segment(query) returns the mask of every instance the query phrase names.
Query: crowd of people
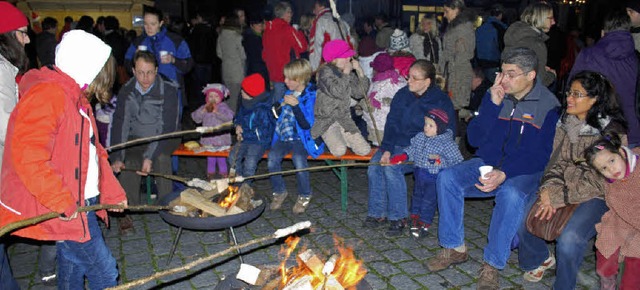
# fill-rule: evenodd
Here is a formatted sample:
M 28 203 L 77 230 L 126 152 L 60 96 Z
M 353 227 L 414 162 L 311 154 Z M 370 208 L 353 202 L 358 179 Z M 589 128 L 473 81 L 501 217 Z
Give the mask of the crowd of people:
M 114 260 L 102 237 L 96 217 L 106 218 L 105 211 L 77 212 L 78 207 L 100 203 L 125 205 L 146 203 L 140 196 L 141 177 L 151 172 L 171 174 L 177 170 L 177 160 L 171 156 L 181 139 L 165 139 L 106 153 L 105 146 L 176 131 L 185 126 L 216 126 L 232 121 L 232 131 L 202 136 L 200 143 L 207 150 L 231 149 L 229 158 L 208 157 L 206 174 L 208 179 L 254 175 L 266 150 L 268 172 L 280 172 L 284 156 L 291 153 L 295 169 L 308 168 L 308 156 L 316 158 L 326 150 L 337 158 L 348 153 L 372 157 L 368 173 L 368 208 L 363 227 L 383 230 L 388 239 L 409 234 L 418 239 L 426 238 L 438 212 L 438 240 L 442 249 L 423 263 L 427 271 L 439 271 L 468 260 L 464 226 L 465 198 L 496 198 L 477 282 L 477 289 L 499 289 L 499 275 L 514 248 L 518 248 L 519 264 L 527 281 L 537 282 L 555 265 L 554 289 L 574 289 L 588 242 L 596 236 L 597 271 L 603 289 L 617 289 L 618 259 L 626 262 L 619 289 L 637 288 L 640 269 L 637 239 L 640 221 L 632 213 L 640 199 L 633 190 L 640 181 L 635 168 L 640 152 L 640 121 L 638 117 L 640 34 L 640 1 L 633 0 L 605 16 L 601 39 L 564 59 L 570 67 L 561 73 L 550 66 L 549 34 L 555 23 L 554 7 L 547 2 L 535 2 L 523 9 L 517 21 L 507 24 L 501 4 L 488 7 L 483 23 L 475 28 L 476 14 L 461 0 L 446 0 L 443 8 L 446 26 L 426 14 L 410 37 L 383 14 L 354 23 L 333 17 L 328 0 L 315 0 L 313 14 L 303 14 L 295 25 L 293 8 L 289 2 L 276 3 L 271 20 L 238 8 L 214 21 L 199 13 L 187 25 L 150 6 L 143 11 L 143 33 L 137 36 L 120 28 L 116 17 L 68 19 L 58 35 L 58 20 L 46 17 L 37 36 L 30 34 L 28 19 L 10 3 L 0 2 L 0 65 L 2 178 L 0 192 L 0 225 L 54 210 L 61 217 L 13 232 L 18 236 L 43 241 L 40 275 L 44 281 L 65 289 L 83 286 L 85 277 L 92 289 L 117 285 L 118 274 Z M 535 218 L 548 220 L 567 205 L 577 205 L 550 252 L 548 242 L 528 231 L 524 220 L 535 205 Z M 304 214 L 314 197 L 308 171 L 298 171 L 294 214 Z M 282 175 L 273 175 L 270 210 L 280 210 L 288 194 Z M 0 288 L 18 289 L 0 242 Z M 121 236 L 136 231 L 131 217 L 116 212 Z M 157 179 L 158 198 L 174 190 L 170 181 Z M 414 173 L 414 189 L 408 191 L 405 174 Z M 34 39 L 36 52 L 32 57 L 24 47 Z M 54 246 L 44 241 L 59 241 Z

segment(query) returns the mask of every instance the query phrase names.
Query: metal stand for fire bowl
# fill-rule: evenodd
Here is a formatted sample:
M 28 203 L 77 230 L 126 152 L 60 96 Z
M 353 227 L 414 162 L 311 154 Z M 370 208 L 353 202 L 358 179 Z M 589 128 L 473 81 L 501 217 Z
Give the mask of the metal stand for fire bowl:
M 233 228 L 250 222 L 260 216 L 264 210 L 266 205 L 263 199 L 257 192 L 255 198 L 262 200 L 262 204 L 252 210 L 237 214 L 219 217 L 211 217 L 203 218 L 174 215 L 165 211 L 160 211 L 160 217 L 166 222 L 179 228 L 174 239 L 167 264 L 168 265 L 173 258 L 177 245 L 182 233 L 183 228 L 194 230 L 213 230 L 228 229 L 234 245 L 238 245 L 236 236 Z M 159 205 L 167 205 L 179 196 L 182 190 L 177 190 L 165 196 L 159 200 Z M 238 248 L 237 252 L 241 263 L 243 263 L 243 259 L 241 255 L 241 252 Z

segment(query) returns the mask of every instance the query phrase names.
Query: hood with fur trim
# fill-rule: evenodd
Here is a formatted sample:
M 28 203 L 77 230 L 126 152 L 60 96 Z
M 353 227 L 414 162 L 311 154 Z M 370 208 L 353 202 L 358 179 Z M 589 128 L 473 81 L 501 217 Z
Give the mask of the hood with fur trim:
M 82 30 L 72 30 L 64 34 L 60 43 L 56 48 L 55 65 L 63 72 L 70 76 L 81 88 L 85 88 L 90 85 L 107 61 L 111 53 L 111 48 L 97 37 Z

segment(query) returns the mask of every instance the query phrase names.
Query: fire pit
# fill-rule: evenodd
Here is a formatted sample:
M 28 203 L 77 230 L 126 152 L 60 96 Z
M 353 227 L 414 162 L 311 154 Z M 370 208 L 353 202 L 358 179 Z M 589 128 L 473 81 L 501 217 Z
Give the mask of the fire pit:
M 265 208 L 266 203 L 262 197 L 256 192 L 254 199 L 260 200 L 261 204 L 254 208 L 244 212 L 215 217 L 192 217 L 175 215 L 165 211 L 160 211 L 160 217 L 166 222 L 179 228 L 170 251 L 170 255 L 167 261 L 168 266 L 174 254 L 183 229 L 184 228 L 192 230 L 213 230 L 228 229 L 232 240 L 236 246 L 237 242 L 233 228 L 249 223 L 261 215 Z M 181 195 L 182 190 L 177 190 L 160 199 L 158 204 L 165 206 L 169 205 L 170 203 Z M 240 250 L 238 252 L 239 257 L 241 264 L 243 261 Z

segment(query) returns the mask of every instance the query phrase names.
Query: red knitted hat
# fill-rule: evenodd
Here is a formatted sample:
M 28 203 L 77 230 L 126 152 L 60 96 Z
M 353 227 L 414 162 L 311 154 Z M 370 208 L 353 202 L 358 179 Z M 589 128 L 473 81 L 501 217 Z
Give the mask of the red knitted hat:
M 252 97 L 256 97 L 265 92 L 265 81 L 263 77 L 257 73 L 253 74 L 248 76 L 244 78 L 241 84 L 242 89 L 249 95 Z
M 443 110 L 441 109 L 430 109 L 425 116 L 430 118 L 433 119 L 436 124 L 437 128 L 437 133 L 438 135 L 443 133 L 446 131 L 449 121 L 449 117 L 447 113 Z
M 0 3 L 0 18 L 2 18 L 2 21 L 0 21 L 0 34 L 9 32 L 28 25 L 28 22 L 26 17 L 21 11 L 11 4 L 2 0 Z

